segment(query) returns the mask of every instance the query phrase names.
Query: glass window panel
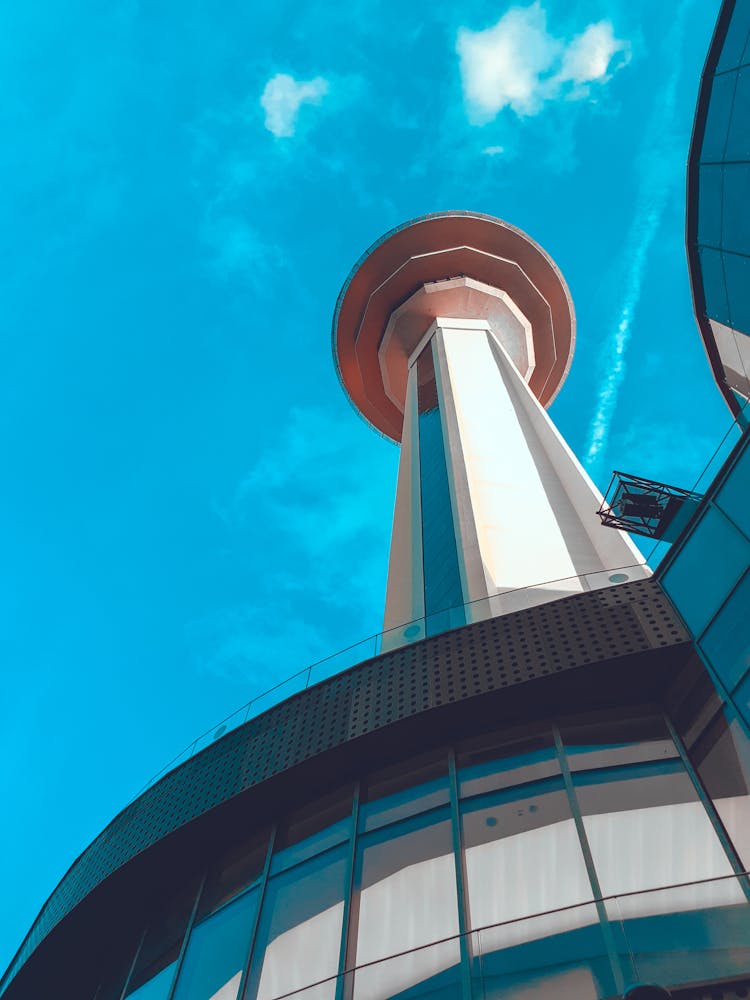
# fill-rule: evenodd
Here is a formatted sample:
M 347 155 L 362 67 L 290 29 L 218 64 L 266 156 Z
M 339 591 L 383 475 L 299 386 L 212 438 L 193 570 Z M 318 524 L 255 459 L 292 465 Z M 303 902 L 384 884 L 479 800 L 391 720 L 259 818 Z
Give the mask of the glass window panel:
M 750 155 L 750 67 L 745 67 L 736 72 L 737 84 L 735 88 L 724 158 L 728 160 L 746 160 Z M 727 77 L 735 75 L 730 73 Z M 722 79 L 721 76 L 714 79 Z
M 242 891 L 258 881 L 262 875 L 268 847 L 268 835 L 264 833 L 261 837 L 251 840 L 222 858 L 221 863 L 209 877 L 201 895 L 197 915 L 198 920 L 217 909 Z
M 488 996 L 546 997 L 552 995 L 573 996 L 594 997 L 613 993 L 609 964 L 580 843 L 561 778 L 475 799 L 462 804 L 462 826 L 470 926 L 484 930 L 471 936 L 472 978 L 480 981 Z
M 723 167 L 719 164 L 701 165 L 699 171 L 698 194 L 698 244 L 716 247 L 721 246 L 722 194 Z
M 429 819 L 422 817 L 362 837 L 358 848 L 357 867 L 358 896 L 355 916 L 356 940 L 350 943 L 357 966 L 456 935 L 459 930 L 455 867 L 450 820 L 446 809 Z M 408 990 L 410 996 L 431 993 L 450 981 L 455 989 L 459 973 L 460 947 L 458 938 L 430 948 L 421 949 L 397 961 L 376 964 L 357 971 L 354 977 L 354 999 L 365 1000 L 393 996 Z
M 723 258 L 731 327 L 745 334 L 750 334 L 750 257 L 733 253 L 724 253 Z
M 324 980 L 329 980 L 305 994 L 313 1000 L 333 1000 L 335 993 L 335 977 L 337 973 L 341 942 L 347 851 L 339 847 L 293 868 L 269 880 L 264 898 L 247 994 L 259 1000 L 267 1000 Z
M 153 922 L 147 931 L 125 994 L 141 1000 L 164 1000 L 169 992 L 186 928 L 194 906 L 197 890 L 194 888 L 178 895 Z
M 125 996 L 140 1000 L 167 1000 L 173 979 L 176 966 L 176 958 L 168 964 L 152 975 L 141 985 L 133 989 L 129 989 Z
M 617 993 L 601 928 L 598 922 L 594 904 L 585 904 L 577 921 L 578 928 L 550 936 L 549 919 L 543 916 L 525 921 L 526 931 L 524 944 L 499 952 L 494 931 L 479 931 L 470 936 L 475 994 L 489 1000 L 584 1000 L 613 996 Z
M 713 721 L 695 744 L 691 756 L 699 776 L 715 807 L 739 857 L 746 870 L 750 865 L 750 742 L 739 720 L 721 713 Z
M 750 562 L 750 545 L 725 517 L 717 509 L 710 507 L 700 520 L 692 534 L 665 573 L 661 581 L 692 633 L 697 636 L 701 633 Z
M 360 810 L 360 830 L 369 831 L 449 803 L 448 779 L 445 777 L 376 801 L 365 805 Z
M 721 245 L 724 250 L 747 254 L 750 249 L 750 163 L 731 163 L 723 165 L 723 197 L 726 210 L 723 215 Z M 700 169 L 703 178 L 703 171 L 716 171 L 716 167 L 705 167 Z
M 175 1000 L 236 1000 L 250 945 L 251 936 L 258 904 L 259 891 L 256 887 L 194 926 L 190 935 L 174 996 Z
M 443 749 L 437 754 L 424 755 L 406 763 L 393 766 L 371 774 L 367 782 L 359 812 L 359 825 L 361 831 L 368 831 L 448 803 L 449 799 L 447 772 L 447 753 Z
M 701 162 L 716 162 L 724 159 L 724 152 L 730 120 L 736 77 L 737 73 L 729 73 L 714 77 L 711 86 L 711 93 L 701 152 Z
M 625 894 L 730 875 L 733 870 L 693 785 L 680 763 L 665 764 L 581 774 L 576 777 L 576 792 L 601 889 L 605 896 Z M 716 885 L 692 885 L 667 893 L 624 896 L 615 911 L 623 916 L 643 916 L 735 902 L 742 896 L 734 882 L 730 880 Z
M 708 982 L 745 974 L 750 964 L 750 911 L 736 882 L 732 880 L 705 884 L 699 908 L 690 910 L 685 905 L 685 889 L 662 889 L 652 895 L 659 897 L 658 906 L 650 907 L 644 901 L 643 910 L 658 909 L 669 916 L 619 920 L 610 912 L 611 925 L 618 947 L 622 949 L 623 968 L 635 972 L 634 978 L 641 981 L 663 983 Z M 734 905 L 727 905 L 729 893 L 726 887 L 731 884 L 734 890 Z M 641 898 L 646 901 L 652 893 Z
M 729 326 L 729 311 L 723 267 L 722 255 L 718 250 L 700 247 L 699 251 L 700 267 L 706 304 L 706 313 L 708 317 Z
M 457 755 L 459 793 L 462 798 L 536 781 L 559 774 L 560 770 L 551 731 L 545 731 L 529 738 L 495 745 L 480 744 L 462 749 Z
M 561 724 L 560 729 L 562 739 L 565 746 L 570 770 L 575 771 L 675 758 L 680 756 L 668 732 L 663 716 L 652 715 L 631 719 L 609 720 L 576 724 Z
M 750 444 L 746 443 L 743 453 L 737 460 L 722 488 L 716 500 L 717 505 L 728 514 L 737 525 L 750 535 L 750 504 L 748 500 L 750 496 Z
M 750 668 L 750 629 L 748 629 L 748 616 L 750 612 L 750 574 L 746 574 L 705 634 L 701 642 L 701 647 L 724 684 L 731 690 L 739 683 Z
M 348 786 L 292 815 L 289 821 L 279 832 L 271 865 L 271 874 L 276 873 L 323 852 L 349 839 L 352 823 L 352 788 Z
M 742 62 L 748 33 L 748 25 L 750 21 L 750 3 L 746 0 L 737 0 L 723 43 L 717 66 L 717 72 L 721 72 L 735 68 Z
M 478 928 L 585 902 L 593 897 L 575 827 L 561 779 L 468 801 L 460 807 L 466 871 L 470 926 Z M 527 932 L 525 922 L 492 931 L 500 947 L 523 941 Z M 534 926 L 546 935 L 550 928 L 565 929 L 578 918 L 590 923 L 591 914 L 550 914 L 547 930 L 542 921 Z

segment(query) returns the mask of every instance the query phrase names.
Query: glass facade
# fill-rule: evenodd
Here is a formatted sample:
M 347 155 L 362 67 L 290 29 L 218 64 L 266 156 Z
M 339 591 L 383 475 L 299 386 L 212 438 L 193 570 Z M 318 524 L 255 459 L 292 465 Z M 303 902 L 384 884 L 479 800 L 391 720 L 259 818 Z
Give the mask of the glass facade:
M 703 133 L 692 150 L 689 177 L 690 193 L 697 203 L 694 222 L 689 227 L 693 267 L 697 263 L 700 274 L 692 277 L 702 288 L 706 311 L 700 317 L 704 338 L 713 341 L 720 357 L 724 381 L 744 402 L 750 392 L 750 138 L 750 4 L 745 0 L 737 0 L 732 11 L 713 72 L 707 77 L 699 106 L 698 129 L 703 123 Z
M 625 983 L 652 980 L 670 983 L 729 976 L 750 967 L 750 913 L 748 887 L 741 874 L 750 852 L 750 744 L 743 730 L 721 715 L 695 744 L 688 758 L 665 717 L 648 709 L 634 717 L 564 721 L 514 739 L 489 734 L 373 775 L 296 815 L 223 861 L 195 887 L 157 912 L 135 953 L 120 956 L 128 974 L 113 992 L 110 983 L 97 995 L 165 1000 L 275 1000 L 291 996 L 314 1000 L 385 1000 L 392 997 L 489 998 L 596 1000 L 622 993 Z
M 746 434 L 724 475 L 719 488 L 711 492 L 705 510 L 679 548 L 670 558 L 661 578 L 662 583 L 695 638 L 698 649 L 722 688 L 746 722 L 750 724 L 750 634 L 746 625 L 750 608 L 750 511 L 746 502 L 750 486 L 750 439 Z

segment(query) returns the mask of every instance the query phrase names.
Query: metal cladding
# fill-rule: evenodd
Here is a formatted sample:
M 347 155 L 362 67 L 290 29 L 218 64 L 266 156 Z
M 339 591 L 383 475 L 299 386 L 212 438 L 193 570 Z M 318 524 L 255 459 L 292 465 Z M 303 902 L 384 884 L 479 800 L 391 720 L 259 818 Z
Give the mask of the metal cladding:
M 528 382 L 532 391 L 545 407 L 553 400 L 570 368 L 575 340 L 575 319 L 571 297 L 564 279 L 550 257 L 522 231 L 498 219 L 477 213 L 447 212 L 424 216 L 398 227 L 377 241 L 357 263 L 339 294 L 333 322 L 333 350 L 341 381 L 353 405 L 371 425 L 388 437 L 400 442 L 403 423 L 409 348 L 414 346 L 393 337 L 384 351 L 384 337 L 391 314 L 426 284 L 461 276 L 502 291 L 526 317 L 532 327 L 536 366 Z M 424 322 L 422 334 L 438 314 L 428 296 L 421 304 Z

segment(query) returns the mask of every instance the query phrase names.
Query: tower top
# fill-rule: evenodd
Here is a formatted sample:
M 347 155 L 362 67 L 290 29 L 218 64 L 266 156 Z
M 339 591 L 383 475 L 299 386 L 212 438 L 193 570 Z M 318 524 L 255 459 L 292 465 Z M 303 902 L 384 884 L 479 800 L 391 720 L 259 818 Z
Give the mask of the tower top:
M 411 359 L 434 320 L 440 316 L 486 320 L 497 332 L 530 388 L 542 404 L 548 407 L 561 387 L 571 364 L 575 338 L 575 317 L 570 293 L 560 271 L 543 249 L 519 229 L 491 216 L 468 212 L 444 212 L 422 216 L 393 229 L 374 243 L 358 261 L 341 289 L 335 309 L 332 334 L 334 356 L 340 380 L 352 404 L 370 424 L 387 437 L 401 441 L 408 370 Z

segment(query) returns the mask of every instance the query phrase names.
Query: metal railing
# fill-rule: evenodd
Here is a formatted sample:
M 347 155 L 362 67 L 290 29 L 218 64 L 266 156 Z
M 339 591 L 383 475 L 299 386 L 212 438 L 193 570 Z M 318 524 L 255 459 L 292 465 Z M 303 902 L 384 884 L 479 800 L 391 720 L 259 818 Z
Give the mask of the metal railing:
M 186 762 L 218 739 L 291 696 L 379 654 L 461 626 L 575 594 L 645 578 L 650 572 L 645 562 L 602 571 L 557 579 L 512 589 L 437 612 L 372 634 L 306 666 L 254 696 L 250 700 L 203 732 L 146 782 L 130 800 L 134 800 L 170 771 Z

